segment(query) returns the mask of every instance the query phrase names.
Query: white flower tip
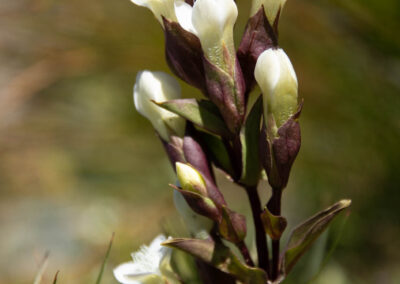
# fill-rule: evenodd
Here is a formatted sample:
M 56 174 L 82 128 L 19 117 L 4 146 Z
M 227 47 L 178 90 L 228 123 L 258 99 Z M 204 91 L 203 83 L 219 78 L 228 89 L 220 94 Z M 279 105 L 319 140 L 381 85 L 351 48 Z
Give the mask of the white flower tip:
M 272 26 L 280 9 L 284 9 L 283 8 L 287 0 L 253 0 L 252 5 L 251 12 L 251 16 L 252 16 L 258 12 L 262 5 L 263 5 L 266 17 Z
M 174 99 L 180 98 L 181 90 L 178 81 L 170 75 L 163 72 L 153 72 L 145 70 L 138 73 L 136 79 L 136 83 L 134 87 L 134 103 L 138 112 L 150 120 L 156 130 L 165 141 L 169 141 L 169 138 L 172 134 L 180 136 L 184 135 L 185 125 L 185 120 L 177 115 L 158 106 L 154 102 L 159 103 Z

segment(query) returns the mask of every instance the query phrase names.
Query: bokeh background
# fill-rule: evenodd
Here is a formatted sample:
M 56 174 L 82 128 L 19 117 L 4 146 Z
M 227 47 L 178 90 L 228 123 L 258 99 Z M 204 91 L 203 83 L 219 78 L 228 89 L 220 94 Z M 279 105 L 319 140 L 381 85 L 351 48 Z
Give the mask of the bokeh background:
M 128 0 L 68 0 L 0 0 L 0 283 L 31 283 L 46 252 L 50 253 L 48 265 L 43 283 L 50 283 L 56 271 L 60 270 L 59 283 L 94 283 L 112 232 L 117 233 L 102 283 L 116 283 L 112 276 L 112 267 L 130 258 L 129 253 L 150 240 L 177 216 L 167 184 L 174 181 L 174 176 L 164 152 L 149 123 L 133 109 L 132 89 L 138 69 L 168 70 L 163 55 L 163 33 L 158 23 L 146 9 L 135 6 Z M 399 171 L 400 113 L 400 2 L 396 0 L 289 0 L 281 17 L 280 28 L 281 45 L 291 58 L 299 77 L 300 93 L 305 98 L 305 107 L 301 118 L 303 145 L 293 169 L 292 179 L 284 195 L 284 212 L 291 226 L 315 212 L 344 197 L 353 199 L 350 217 L 339 220 L 298 269 L 296 278 L 288 279 L 287 283 L 314 283 L 339 284 L 362 283 L 400 283 L 400 175 Z M 246 210 L 245 194 L 219 177 L 229 201 L 240 210 Z M 238 42 L 247 18 L 250 1 L 238 0 L 240 14 L 235 32 Z M 330 251 L 332 247 L 337 247 L 316 278 L 323 249 Z M 184 86 L 184 97 L 198 96 L 197 91 Z M 268 187 L 259 188 L 265 200 L 268 195 Z

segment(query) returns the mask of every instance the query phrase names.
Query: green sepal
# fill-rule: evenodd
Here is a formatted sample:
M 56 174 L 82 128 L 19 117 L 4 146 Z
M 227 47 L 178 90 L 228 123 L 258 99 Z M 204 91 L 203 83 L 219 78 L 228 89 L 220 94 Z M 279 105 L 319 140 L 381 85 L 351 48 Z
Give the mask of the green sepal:
M 260 178 L 261 171 L 261 167 L 259 155 L 259 150 L 260 128 L 261 118 L 263 110 L 262 107 L 262 97 L 260 96 L 249 113 L 245 123 L 241 130 L 240 135 L 241 146 L 242 152 L 242 171 L 241 176 L 240 183 L 250 186 L 256 186 Z
M 227 240 L 233 243 L 237 244 L 243 241 L 246 236 L 247 229 L 246 228 L 246 220 L 244 216 L 231 210 L 225 206 L 222 206 L 222 217 L 221 221 L 219 225 L 219 231 L 222 237 Z
M 342 211 L 347 208 L 351 205 L 351 200 L 341 200 L 330 207 L 318 213 L 306 221 L 295 228 L 292 233 L 290 237 L 287 245 L 285 251 L 285 255 L 283 259 L 283 266 L 286 274 L 290 272 L 290 271 L 303 254 L 308 250 L 313 243 L 322 233 L 328 226 L 335 216 Z
M 225 137 L 231 137 L 232 133 L 228 129 L 218 109 L 211 101 L 207 100 L 185 99 L 178 99 L 174 100 L 171 100 L 164 102 L 159 103 L 155 102 L 157 105 L 182 117 L 190 121 L 199 127 L 218 135 Z
M 272 240 L 279 240 L 287 226 L 287 221 L 285 217 L 273 215 L 267 208 L 267 206 L 261 215 L 262 222 L 263 222 L 266 233 L 270 236 Z
M 250 267 L 240 261 L 236 255 L 227 247 L 222 242 L 216 242 L 211 239 L 204 240 L 194 239 L 178 238 L 169 240 L 163 243 L 163 245 L 184 251 L 224 272 L 230 274 L 243 283 L 250 284 L 263 284 L 267 283 L 267 276 L 264 270 L 258 268 Z

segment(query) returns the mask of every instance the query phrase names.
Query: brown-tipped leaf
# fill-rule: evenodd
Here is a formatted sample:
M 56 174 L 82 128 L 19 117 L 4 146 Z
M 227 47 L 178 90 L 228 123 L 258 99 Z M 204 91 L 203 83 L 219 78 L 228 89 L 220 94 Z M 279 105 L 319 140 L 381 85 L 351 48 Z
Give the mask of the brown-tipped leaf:
M 189 84 L 194 86 L 205 92 L 206 89 L 205 84 L 205 77 L 203 63 L 202 64 L 203 52 L 198 37 L 182 28 L 177 22 L 171 22 L 163 17 L 165 37 L 165 53 L 168 65 L 177 76 Z
M 245 114 L 245 83 L 241 69 L 241 67 L 236 59 L 233 74 L 228 73 L 212 63 L 207 58 L 203 58 L 204 66 L 206 74 L 206 81 L 208 97 L 218 108 L 228 128 L 232 133 L 236 134 L 239 132 L 243 122 Z
M 220 222 L 221 218 L 221 214 L 219 209 L 218 208 L 210 198 L 206 197 L 194 192 L 182 190 L 181 188 L 175 186 L 170 184 L 170 186 L 181 193 L 190 207 L 192 208 L 192 210 L 201 215 L 209 218 L 217 222 Z
M 233 243 L 237 244 L 244 240 L 246 233 L 246 220 L 244 216 L 235 212 L 231 210 L 224 205 L 222 208 L 222 217 L 221 221 L 219 225 L 219 230 L 222 237 L 227 240 Z
M 290 271 L 303 254 L 308 250 L 313 243 L 322 233 L 326 229 L 330 223 L 337 215 L 339 213 L 351 205 L 351 200 L 341 200 L 330 207 L 318 213 L 294 229 L 290 237 L 285 251 L 285 255 L 283 259 L 285 271 L 286 274 L 290 272 Z
M 287 184 L 292 166 L 300 149 L 301 143 L 301 137 L 300 126 L 298 120 L 302 110 L 302 102 L 299 106 L 298 111 L 283 124 L 278 130 L 278 137 L 267 137 L 268 134 L 264 126 L 260 139 L 260 153 L 263 165 L 266 171 L 270 185 L 274 188 L 285 188 Z
M 246 93 L 249 93 L 255 83 L 254 74 L 255 65 L 260 54 L 267 49 L 278 46 L 276 33 L 265 15 L 263 7 L 260 7 L 259 11 L 254 16 L 249 19 L 237 53 L 238 58 L 243 71 L 247 89 Z
M 266 233 L 270 236 L 272 240 L 278 240 L 282 237 L 281 236 L 286 228 L 287 224 L 287 221 L 285 217 L 273 215 L 267 208 L 267 206 L 261 215 L 261 218 L 263 222 Z
M 178 238 L 166 241 L 162 245 L 182 250 L 203 261 L 215 267 L 224 272 L 232 275 L 240 281 L 247 284 L 265 284 L 267 281 L 266 273 L 262 269 L 250 267 L 240 261 L 231 251 L 231 250 L 221 243 L 217 243 L 210 239 L 206 240 Z
M 177 99 L 156 104 L 159 106 L 174 113 L 179 115 L 184 118 L 192 122 L 196 125 L 215 134 L 220 135 L 226 137 L 231 137 L 232 135 L 227 128 L 223 119 L 220 114 L 218 108 L 214 104 L 207 100 L 185 99 Z

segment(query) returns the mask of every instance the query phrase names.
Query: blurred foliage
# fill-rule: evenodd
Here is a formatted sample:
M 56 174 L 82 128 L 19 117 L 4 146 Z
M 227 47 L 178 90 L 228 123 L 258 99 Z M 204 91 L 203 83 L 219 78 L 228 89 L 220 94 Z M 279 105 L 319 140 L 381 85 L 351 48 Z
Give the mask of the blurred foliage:
M 102 283 L 113 283 L 112 266 L 129 259 L 129 253 L 161 231 L 161 223 L 176 216 L 168 183 L 174 181 L 174 176 L 160 144 L 147 121 L 134 111 L 131 94 L 136 72 L 141 69 L 168 70 L 163 57 L 163 32 L 148 10 L 134 6 L 129 0 L 109 1 L 105 0 L 69 1 L 42 0 L 0 1 L 0 155 L 0 283 L 32 283 L 45 252 L 50 250 L 49 263 L 44 283 L 51 282 L 56 271 L 60 270 L 59 283 L 94 283 L 111 233 L 117 233 Z M 353 198 L 352 211 L 335 252 L 323 271 L 311 283 L 323 284 L 372 283 L 399 283 L 400 245 L 399 194 L 400 90 L 400 2 L 396 0 L 303 0 L 289 1 L 281 18 L 280 29 L 280 43 L 291 58 L 299 77 L 300 91 L 305 100 L 305 107 L 301 118 L 303 145 L 294 167 L 292 179 L 284 196 L 284 213 L 288 218 L 290 227 L 317 211 L 342 198 Z M 303 268 L 323 251 L 333 245 L 340 229 L 339 225 L 333 228 L 324 240 L 326 246 L 319 243 L 303 264 Z M 246 208 L 243 195 L 220 176 L 228 200 L 240 209 Z M 239 0 L 240 17 L 236 29 L 236 39 L 240 40 L 249 9 L 249 1 Z M 306 283 L 313 275 L 298 277 L 305 269 L 298 269 L 296 275 L 286 283 Z M 199 96 L 198 91 L 186 86 L 182 88 L 185 96 Z M 264 184 L 260 189 L 266 198 L 269 193 Z M 315 268 L 307 271 L 318 272 L 318 263 Z

